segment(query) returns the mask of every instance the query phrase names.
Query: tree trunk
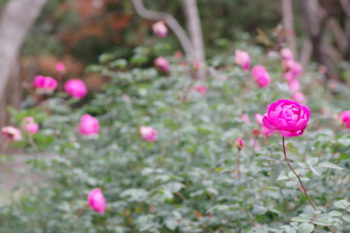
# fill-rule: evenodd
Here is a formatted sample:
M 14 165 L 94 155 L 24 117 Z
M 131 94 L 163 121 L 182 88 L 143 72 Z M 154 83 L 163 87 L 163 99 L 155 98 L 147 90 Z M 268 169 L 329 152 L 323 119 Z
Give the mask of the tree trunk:
M 18 69 L 17 62 L 18 54 L 25 37 L 41 11 L 41 10 L 47 0 L 9 0 L 5 6 L 4 6 L 0 20 L 0 95 L 0 126 L 6 125 L 7 113 L 6 108 L 8 104 L 17 98 L 17 104 L 18 102 L 18 94 L 21 95 L 20 84 L 18 80 L 19 77 L 15 74 L 18 70 L 13 70 L 14 68 Z
M 186 17 L 187 27 L 194 49 L 195 57 L 196 61 L 198 61 L 202 63 L 205 61 L 205 56 L 203 38 L 200 18 L 198 13 L 197 0 L 183 0 L 183 4 Z
M 318 0 L 300 0 L 301 4 L 304 11 L 304 15 L 307 26 L 307 30 L 312 46 L 312 50 L 315 58 L 320 64 L 328 67 L 326 74 L 327 79 L 331 79 L 333 75 L 331 74 L 329 65 L 327 66 L 328 63 L 325 55 L 323 51 L 323 43 L 322 39 L 325 26 L 325 22 L 326 16 L 320 7 Z
M 293 9 L 292 0 L 282 0 L 282 10 L 283 22 L 283 26 L 285 33 L 286 40 L 289 48 L 293 51 L 294 54 L 296 54 L 295 32 L 294 28 L 294 24 Z

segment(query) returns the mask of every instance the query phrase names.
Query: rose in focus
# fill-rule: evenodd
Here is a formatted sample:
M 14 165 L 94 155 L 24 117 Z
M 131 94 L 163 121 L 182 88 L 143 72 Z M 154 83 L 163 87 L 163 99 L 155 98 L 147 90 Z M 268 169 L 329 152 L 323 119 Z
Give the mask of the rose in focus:
M 281 99 L 268 106 L 267 111 L 263 119 L 263 126 L 271 132 L 279 132 L 282 136 L 287 137 L 292 137 L 301 136 L 308 124 L 310 117 L 310 112 L 309 108 L 298 103 L 294 101 L 286 99 Z

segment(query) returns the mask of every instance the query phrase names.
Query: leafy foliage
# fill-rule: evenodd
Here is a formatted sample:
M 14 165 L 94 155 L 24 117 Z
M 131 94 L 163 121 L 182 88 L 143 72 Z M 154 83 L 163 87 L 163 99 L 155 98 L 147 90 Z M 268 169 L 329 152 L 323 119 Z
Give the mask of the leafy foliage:
M 251 232 L 346 232 L 350 231 L 349 194 L 349 159 L 350 137 L 334 116 L 347 105 L 346 92 L 339 88 L 332 90 L 338 94 L 334 98 L 324 86 L 322 75 L 315 72 L 308 73 L 300 79 L 313 116 L 311 122 L 303 137 L 288 139 L 287 149 L 294 166 L 303 179 L 309 192 L 319 209 L 315 215 L 300 190 L 296 179 L 282 159 L 281 138 L 275 135 L 267 139 L 251 132 L 260 128 L 255 121 L 243 122 L 241 115 L 248 114 L 252 120 L 255 113 L 264 113 L 267 105 L 279 98 L 289 98 L 286 81 L 282 77 L 279 58 L 276 53 L 264 54 L 258 47 L 248 47 L 254 63 L 264 63 L 272 77 L 272 85 L 265 89 L 256 87 L 250 74 L 233 65 L 233 51 L 213 58 L 207 63 L 207 80 L 193 80 L 189 75 L 193 66 L 180 59 L 171 58 L 171 74 L 163 75 L 153 68 L 137 68 L 134 60 L 117 59 L 106 55 L 101 57 L 102 64 L 88 68 L 111 78 L 111 82 L 87 104 L 75 109 L 76 101 L 68 100 L 61 93 L 42 104 L 46 114 L 40 109 L 15 113 L 18 122 L 28 114 L 40 119 L 42 131 L 33 139 L 37 147 L 57 155 L 50 158 L 35 158 L 28 161 L 37 173 L 42 175 L 42 182 L 31 184 L 30 190 L 0 207 L 1 232 L 68 232 L 72 233 L 91 232 Z M 102 125 L 98 137 L 81 137 L 75 128 L 84 113 L 96 116 Z M 88 208 L 86 197 L 90 190 L 97 187 L 101 188 L 107 200 L 106 214 L 100 216 Z M 153 143 L 144 142 L 138 133 L 141 125 L 150 125 L 158 131 L 158 139 Z M 237 177 L 237 159 L 238 151 L 234 143 L 239 136 L 247 142 L 241 151 L 240 178 Z M 210 89 L 206 95 L 198 94 L 193 87 L 197 84 L 206 85 Z M 29 151 L 37 151 L 34 147 L 29 147 Z

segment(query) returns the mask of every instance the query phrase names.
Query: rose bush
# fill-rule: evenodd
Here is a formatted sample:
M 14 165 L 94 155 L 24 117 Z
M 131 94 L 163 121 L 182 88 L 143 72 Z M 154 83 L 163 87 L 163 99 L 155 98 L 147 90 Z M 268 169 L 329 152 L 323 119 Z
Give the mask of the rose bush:
M 25 117 L 33 117 L 40 126 L 40 130 L 32 136 L 33 143 L 27 143 L 26 138 L 16 144 L 26 147 L 28 152 L 47 151 L 54 154 L 53 158 L 29 158 L 28 163 L 41 180 L 20 189 L 8 200 L 1 202 L 0 218 L 1 232 L 54 232 L 87 233 L 184 232 L 222 233 L 237 232 L 350 232 L 349 202 L 350 140 L 349 132 L 343 126 L 339 113 L 348 109 L 348 88 L 337 85 L 332 89 L 334 96 L 326 87 L 322 74 L 308 69 L 299 78 L 300 88 L 305 97 L 311 116 L 304 105 L 292 103 L 286 100 L 272 105 L 264 118 L 267 106 L 279 99 L 291 99 L 288 84 L 282 74 L 287 71 L 282 65 L 279 51 L 265 55 L 259 48 L 236 44 L 250 54 L 252 67 L 260 63 L 265 56 L 264 66 L 269 72 L 269 85 L 264 88 L 255 85 L 255 79 L 239 65 L 235 65 L 234 51 L 211 58 L 203 69 L 207 69 L 207 78 L 202 80 L 192 79 L 193 66 L 180 58 L 167 57 L 166 72 L 158 72 L 157 68 L 139 68 L 140 62 L 146 67 L 153 62 L 155 56 L 132 58 L 128 61 L 121 59 L 112 59 L 87 68 L 92 72 L 98 72 L 111 78 L 111 82 L 89 102 L 76 106 L 76 101 L 61 97 L 59 90 L 38 107 L 14 111 L 14 123 L 20 124 Z M 314 212 L 300 191 L 297 179 L 288 168 L 282 153 L 281 136 L 272 131 L 278 131 L 285 136 L 304 135 L 287 139 L 288 159 L 302 179 L 318 210 Z M 195 88 L 198 84 L 207 87 L 205 95 L 198 93 Z M 277 124 L 276 116 L 283 116 L 284 121 Z M 99 190 L 96 197 L 90 190 Z

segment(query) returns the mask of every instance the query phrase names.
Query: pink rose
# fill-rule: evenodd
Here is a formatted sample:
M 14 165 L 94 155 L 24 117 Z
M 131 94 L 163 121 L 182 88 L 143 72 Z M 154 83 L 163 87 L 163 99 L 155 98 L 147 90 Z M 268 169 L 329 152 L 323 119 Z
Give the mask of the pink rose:
M 300 92 L 296 92 L 292 95 L 292 99 L 300 103 L 306 103 L 307 101 L 307 100 L 304 95 L 304 94 Z
M 256 121 L 259 125 L 262 125 L 263 123 L 263 116 L 262 115 L 257 113 L 257 114 L 254 115 L 254 117 Z
M 140 126 L 140 133 L 143 139 L 148 142 L 154 142 L 156 140 L 157 136 L 157 131 L 151 127 L 146 126 L 142 126 L 141 128 Z
M 288 48 L 285 48 L 281 49 L 280 53 L 283 60 L 294 60 L 294 56 L 292 51 Z
M 89 193 L 88 198 L 88 203 L 90 207 L 90 208 L 101 214 L 104 214 L 106 207 L 106 201 L 101 189 L 97 188 L 95 188 Z
M 39 125 L 35 123 L 34 118 L 32 117 L 25 117 L 22 122 L 22 126 L 25 131 L 29 134 L 33 135 L 37 133 L 39 130 Z
M 256 65 L 258 66 L 254 66 L 251 73 L 252 73 L 253 78 L 255 79 L 256 83 L 259 87 L 264 88 L 268 86 L 270 84 L 271 80 L 271 79 L 265 67 L 264 67 L 260 65 Z
M 20 141 L 22 138 L 21 132 L 20 130 L 16 128 L 11 126 L 6 126 L 8 127 L 3 127 L 1 130 L 1 134 L 5 136 L 8 140 L 13 141 Z
M 239 150 L 243 148 L 244 146 L 244 140 L 241 138 L 237 138 L 236 142 L 236 146 Z
M 167 27 L 163 21 L 159 21 L 157 22 L 152 25 L 152 29 L 155 35 L 160 38 L 164 38 L 167 37 L 168 31 Z
M 73 79 L 69 80 L 65 83 L 64 90 L 74 98 L 79 99 L 83 98 L 87 93 L 87 88 L 85 84 L 82 80 L 76 79 Z
M 349 110 L 342 112 L 340 115 L 341 120 L 344 124 L 345 128 L 350 129 L 350 110 Z
M 51 77 L 47 77 L 39 75 L 35 77 L 33 85 L 35 89 L 36 88 L 39 91 L 46 94 L 49 93 L 53 92 L 56 89 L 58 84 L 56 80 Z
M 243 70 L 248 70 L 250 66 L 250 57 L 248 53 L 244 51 L 240 50 L 236 50 L 235 53 L 235 60 L 236 64 L 240 65 Z
M 99 124 L 98 120 L 94 117 L 88 114 L 84 114 L 80 120 L 79 127 L 79 133 L 83 135 L 95 135 L 99 133 Z
M 295 79 L 299 77 L 302 73 L 303 69 L 300 63 L 296 62 L 293 60 L 287 60 L 289 61 L 285 61 L 283 64 L 285 72 L 284 77 L 288 80 Z
M 56 64 L 56 70 L 60 73 L 66 72 L 65 71 L 66 69 L 64 63 L 60 62 L 59 62 L 57 63 Z
M 161 71 L 165 73 L 168 73 L 170 70 L 170 65 L 167 59 L 163 57 L 157 57 L 159 58 L 155 59 L 154 64 L 156 67 L 157 68 Z
M 269 129 L 265 127 L 264 128 L 264 124 L 261 129 L 262 134 L 267 138 L 268 137 L 273 133 L 274 133 L 274 131 Z
M 291 100 L 281 99 L 268 106 L 267 111 L 263 119 L 263 126 L 268 129 L 274 132 L 276 131 L 280 133 L 283 137 L 290 137 L 301 136 L 308 124 L 310 117 L 310 112 L 309 108 Z
M 243 122 L 247 124 L 250 122 L 250 119 L 248 114 L 242 114 L 241 117 L 240 117 Z
M 291 93 L 294 93 L 299 91 L 300 89 L 300 85 L 298 80 L 296 79 L 292 79 L 288 81 L 288 88 Z
M 206 95 L 208 91 L 208 87 L 207 87 L 203 85 L 198 85 L 193 88 L 198 92 L 198 93 L 202 95 Z

